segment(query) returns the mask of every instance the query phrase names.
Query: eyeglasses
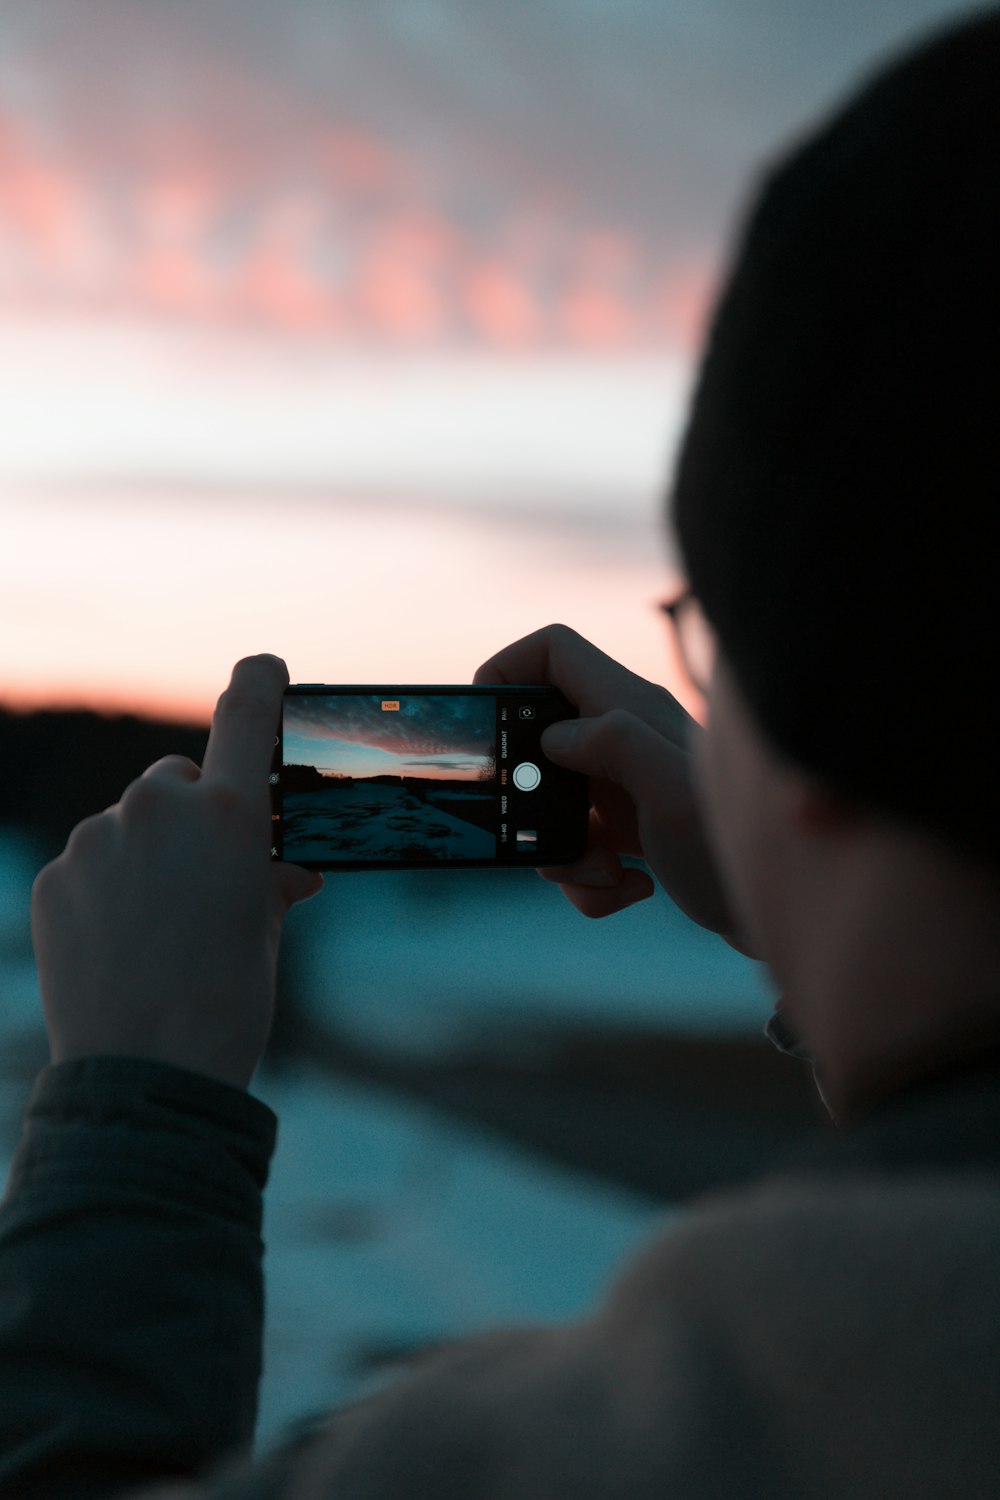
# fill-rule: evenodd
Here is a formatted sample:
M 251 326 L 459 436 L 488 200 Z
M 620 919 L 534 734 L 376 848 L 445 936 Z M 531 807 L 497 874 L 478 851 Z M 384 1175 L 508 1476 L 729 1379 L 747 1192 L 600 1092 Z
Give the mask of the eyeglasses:
M 716 637 L 701 608 L 699 601 L 690 588 L 686 588 L 676 599 L 658 603 L 656 608 L 670 619 L 675 643 L 681 667 L 690 682 L 703 697 L 707 695 L 716 657 L 717 645 Z

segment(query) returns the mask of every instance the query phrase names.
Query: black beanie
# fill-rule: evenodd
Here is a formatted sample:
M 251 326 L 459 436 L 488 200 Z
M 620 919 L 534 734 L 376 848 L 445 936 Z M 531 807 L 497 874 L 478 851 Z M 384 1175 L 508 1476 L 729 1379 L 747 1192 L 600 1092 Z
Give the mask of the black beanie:
M 769 175 L 753 207 L 731 275 L 715 313 L 674 480 L 672 512 L 688 576 L 764 734 L 784 756 L 880 811 L 921 827 L 1000 870 L 1000 770 L 993 699 L 1000 673 L 1000 593 L 993 525 L 1000 495 L 1000 10 L 936 35 L 881 73 Z

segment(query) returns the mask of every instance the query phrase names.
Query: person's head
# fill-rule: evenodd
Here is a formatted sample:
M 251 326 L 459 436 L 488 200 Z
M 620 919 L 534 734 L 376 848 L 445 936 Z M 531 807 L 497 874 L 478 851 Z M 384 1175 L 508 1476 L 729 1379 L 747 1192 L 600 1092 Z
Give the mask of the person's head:
M 1000 503 L 1000 11 L 925 43 L 880 75 L 769 175 L 753 209 L 733 271 L 714 318 L 673 485 L 672 514 L 689 579 L 759 722 L 779 751 L 876 807 L 936 831 L 1000 869 L 1000 789 L 990 699 L 1000 673 L 1000 572 L 989 538 Z
M 719 641 L 721 672 L 708 706 L 733 729 L 735 713 L 779 764 L 808 775 L 903 832 L 922 833 L 1000 883 L 1000 792 L 990 698 L 1000 665 L 1000 624 L 990 515 L 1000 504 L 1000 12 L 993 11 L 932 38 L 880 73 L 768 174 L 754 204 L 713 319 L 674 480 L 670 512 L 690 583 Z

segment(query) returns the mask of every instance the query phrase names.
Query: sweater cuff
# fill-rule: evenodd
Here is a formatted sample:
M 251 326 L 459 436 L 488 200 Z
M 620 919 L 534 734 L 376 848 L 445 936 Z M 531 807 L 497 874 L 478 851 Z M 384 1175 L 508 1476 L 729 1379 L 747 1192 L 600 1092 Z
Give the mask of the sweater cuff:
M 25 1112 L 23 1136 L 12 1161 L 6 1197 L 75 1184 L 84 1189 L 112 1176 L 118 1186 L 145 1187 L 260 1229 L 261 1199 L 276 1141 L 277 1117 L 266 1105 L 241 1089 L 199 1073 L 150 1059 L 112 1055 L 97 1055 L 47 1066 L 38 1074 Z

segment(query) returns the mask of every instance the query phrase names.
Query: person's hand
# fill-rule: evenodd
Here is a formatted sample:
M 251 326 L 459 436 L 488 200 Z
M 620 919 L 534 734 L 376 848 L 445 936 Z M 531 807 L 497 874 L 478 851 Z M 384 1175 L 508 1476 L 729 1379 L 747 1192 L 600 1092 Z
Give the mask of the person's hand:
M 679 907 L 697 923 L 720 934 L 741 951 L 747 951 L 735 936 L 732 914 L 705 836 L 693 788 L 692 752 L 701 728 L 666 689 L 631 672 L 569 627 L 556 623 L 535 632 L 506 647 L 477 669 L 473 683 L 543 684 L 556 687 L 581 712 L 578 721 L 561 721 L 569 736 L 558 740 L 554 725 L 544 731 L 540 745 L 550 761 L 588 775 L 591 804 L 588 849 L 575 863 L 539 868 L 540 876 L 559 885 L 573 905 L 587 917 L 604 917 L 654 893 L 654 883 L 644 871 L 622 865 L 620 855 L 642 858 Z
M 268 779 L 287 670 L 280 658 L 263 654 L 238 661 L 216 708 L 202 768 L 183 756 L 167 756 L 148 768 L 112 807 L 79 823 L 62 854 L 41 869 L 32 889 L 31 926 L 52 1063 L 101 1053 L 162 1060 L 245 1088 L 267 1045 L 273 1018 L 276 968 L 282 922 L 291 906 L 319 892 L 324 882 L 320 873 L 270 860 L 271 812 Z

